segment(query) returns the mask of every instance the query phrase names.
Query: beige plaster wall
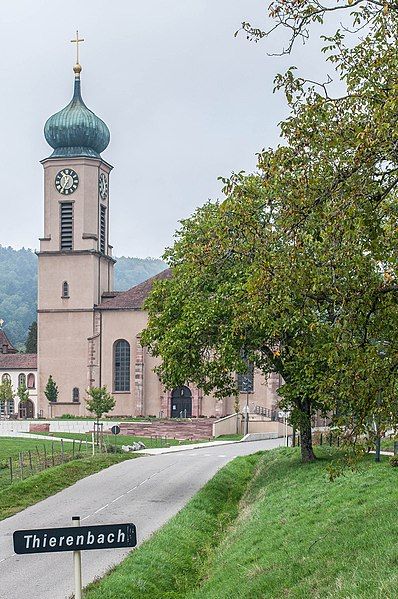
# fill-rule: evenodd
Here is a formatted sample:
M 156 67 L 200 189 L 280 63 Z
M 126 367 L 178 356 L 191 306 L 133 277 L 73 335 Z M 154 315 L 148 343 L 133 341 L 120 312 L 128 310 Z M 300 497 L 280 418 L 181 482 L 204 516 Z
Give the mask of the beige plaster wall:
M 146 314 L 141 311 L 102 311 L 101 357 L 101 385 L 106 385 L 113 394 L 116 401 L 116 405 L 113 411 L 114 415 L 137 415 L 134 392 L 134 366 L 136 358 L 136 337 L 140 334 L 146 323 Z M 113 377 L 113 353 L 114 343 L 120 339 L 124 339 L 130 343 L 130 392 L 114 392 Z M 144 380 L 144 395 L 146 393 Z
M 100 173 L 105 172 L 108 176 L 111 169 L 110 165 L 98 159 L 82 158 L 65 158 L 60 159 L 47 159 L 42 162 L 44 169 L 44 235 L 40 245 L 40 251 L 59 251 L 60 247 L 60 202 L 72 202 L 74 223 L 73 250 L 99 250 L 98 234 L 99 230 L 99 208 L 100 200 L 108 208 L 108 200 L 104 201 L 99 197 L 98 182 Z M 58 172 L 65 168 L 72 168 L 79 175 L 79 186 L 73 194 L 66 196 L 58 192 L 55 186 L 55 178 Z
M 53 412 L 53 416 L 59 416 L 65 413 L 77 413 L 81 415 L 86 414 L 84 401 L 85 390 L 88 386 L 88 346 L 87 339 L 92 332 L 93 322 L 93 310 L 84 312 L 50 312 L 38 314 L 38 375 L 39 409 L 43 409 L 44 417 L 51 417 L 48 401 L 43 393 L 50 374 L 52 375 L 59 388 L 59 402 L 68 404 L 60 411 Z M 74 387 L 78 387 L 80 391 L 80 406 L 72 402 L 72 391 Z
M 47 254 L 43 253 L 39 255 L 38 282 L 38 310 L 63 310 L 92 309 L 94 305 L 100 302 L 101 292 L 109 290 L 107 260 L 95 254 L 81 254 L 73 252 L 69 253 Z M 62 286 L 64 281 L 68 281 L 69 289 L 69 299 L 62 298 Z M 100 268 L 102 273 L 101 279 L 99 279 Z
M 135 369 L 135 363 L 137 356 L 137 339 L 147 322 L 147 315 L 144 311 L 120 310 L 118 311 L 102 311 L 101 372 L 101 384 L 106 384 L 108 389 L 112 391 L 116 400 L 115 415 L 129 414 L 135 416 L 139 415 L 136 403 L 134 383 Z M 152 370 L 160 361 L 152 357 L 144 347 L 143 415 L 150 415 L 159 416 L 162 411 L 164 417 L 170 416 L 170 392 L 164 390 L 157 376 Z M 130 392 L 122 393 L 115 393 L 113 387 L 113 345 L 119 339 L 125 339 L 129 342 L 131 362 L 130 373 Z M 193 398 L 193 415 L 219 418 L 234 413 L 234 397 L 218 400 L 211 396 L 207 396 L 195 387 L 190 386 Z M 275 408 L 278 398 L 275 390 L 279 385 L 279 378 L 272 375 L 266 380 L 260 372 L 255 371 L 254 393 L 249 395 L 249 403 L 250 411 L 254 411 L 256 405 L 270 409 Z M 246 393 L 239 396 L 241 409 L 246 405 Z

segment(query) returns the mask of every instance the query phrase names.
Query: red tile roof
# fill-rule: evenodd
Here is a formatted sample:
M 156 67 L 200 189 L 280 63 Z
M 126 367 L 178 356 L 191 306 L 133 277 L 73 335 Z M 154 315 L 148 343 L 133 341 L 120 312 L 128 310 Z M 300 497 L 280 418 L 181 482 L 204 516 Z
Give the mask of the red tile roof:
M 167 269 L 127 291 L 117 294 L 114 298 L 101 302 L 96 309 L 103 310 L 141 310 L 144 302 L 150 293 L 154 282 L 158 280 L 171 279 L 171 269 Z
M 6 353 L 16 353 L 17 350 L 15 349 L 9 340 L 6 334 L 3 330 L 0 330 L 0 353 L 2 353 L 4 345 L 5 347 L 6 345 Z
M 0 370 L 37 370 L 37 354 L 0 354 Z

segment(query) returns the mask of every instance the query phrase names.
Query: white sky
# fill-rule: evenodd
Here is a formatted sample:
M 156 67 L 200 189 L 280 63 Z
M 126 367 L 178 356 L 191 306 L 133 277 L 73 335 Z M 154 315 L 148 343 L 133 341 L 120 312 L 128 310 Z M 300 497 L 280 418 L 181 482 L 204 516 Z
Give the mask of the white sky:
M 2 1 L 0 31 L 2 93 L 0 97 L 1 131 L 0 158 L 0 245 L 37 248 L 42 231 L 42 168 L 38 161 L 52 153 L 43 136 L 43 125 L 48 117 L 65 106 L 71 98 L 73 82 L 74 45 L 70 43 L 77 27 L 86 41 L 81 45 L 82 91 L 85 102 L 111 129 L 111 144 L 102 156 L 115 167 L 111 179 L 111 241 L 116 256 L 158 257 L 171 242 L 179 220 L 188 216 L 209 198 L 214 199 L 220 196 L 219 176 L 228 176 L 232 170 L 254 170 L 256 152 L 278 142 L 278 123 L 287 113 L 282 93 L 272 94 L 274 75 L 293 63 L 304 73 L 323 80 L 326 68 L 319 51 L 319 42 L 303 47 L 298 44 L 292 57 L 267 57 L 266 50 L 279 50 L 280 35 L 267 44 L 248 43 L 243 35 L 235 39 L 233 35 L 243 19 L 266 27 L 268 0 L 116 0 L 15 0 L 8 2 Z

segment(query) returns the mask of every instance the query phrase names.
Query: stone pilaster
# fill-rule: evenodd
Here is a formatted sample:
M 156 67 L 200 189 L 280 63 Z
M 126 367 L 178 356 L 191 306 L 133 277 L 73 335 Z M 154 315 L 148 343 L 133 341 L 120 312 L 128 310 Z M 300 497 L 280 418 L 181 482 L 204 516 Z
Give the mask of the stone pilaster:
M 134 390 L 136 409 L 136 415 L 144 415 L 144 349 L 141 344 L 140 340 L 140 336 L 137 336 L 136 341 L 136 349 L 134 371 L 135 375 L 134 380 Z

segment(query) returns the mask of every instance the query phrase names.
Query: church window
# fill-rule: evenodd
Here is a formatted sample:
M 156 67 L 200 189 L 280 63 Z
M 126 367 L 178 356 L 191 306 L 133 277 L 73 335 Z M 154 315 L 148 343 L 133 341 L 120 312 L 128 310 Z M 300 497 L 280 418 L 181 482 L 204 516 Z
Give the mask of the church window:
M 18 377 L 18 387 L 24 386 L 25 388 L 26 386 L 26 375 L 24 373 L 20 373 Z
M 27 379 L 27 385 L 28 389 L 34 389 L 35 387 L 35 377 L 33 373 L 29 373 Z
M 106 207 L 102 205 L 100 207 L 100 252 L 104 254 L 106 253 Z
M 2 381 L 3 383 L 7 382 L 11 382 L 11 377 L 8 373 L 4 373 L 2 376 Z
M 69 285 L 67 281 L 64 281 L 62 285 L 62 298 L 69 298 Z
M 67 251 L 72 250 L 73 246 L 73 202 L 62 202 L 60 205 L 60 214 L 61 226 L 60 237 L 61 235 L 60 243 L 60 247 L 61 251 Z
M 80 395 L 79 388 L 75 387 L 74 389 L 73 387 L 72 396 L 73 402 L 77 402 L 76 403 L 80 401 Z
M 118 340 L 114 345 L 114 392 L 121 392 L 130 391 L 130 344 L 125 340 Z

